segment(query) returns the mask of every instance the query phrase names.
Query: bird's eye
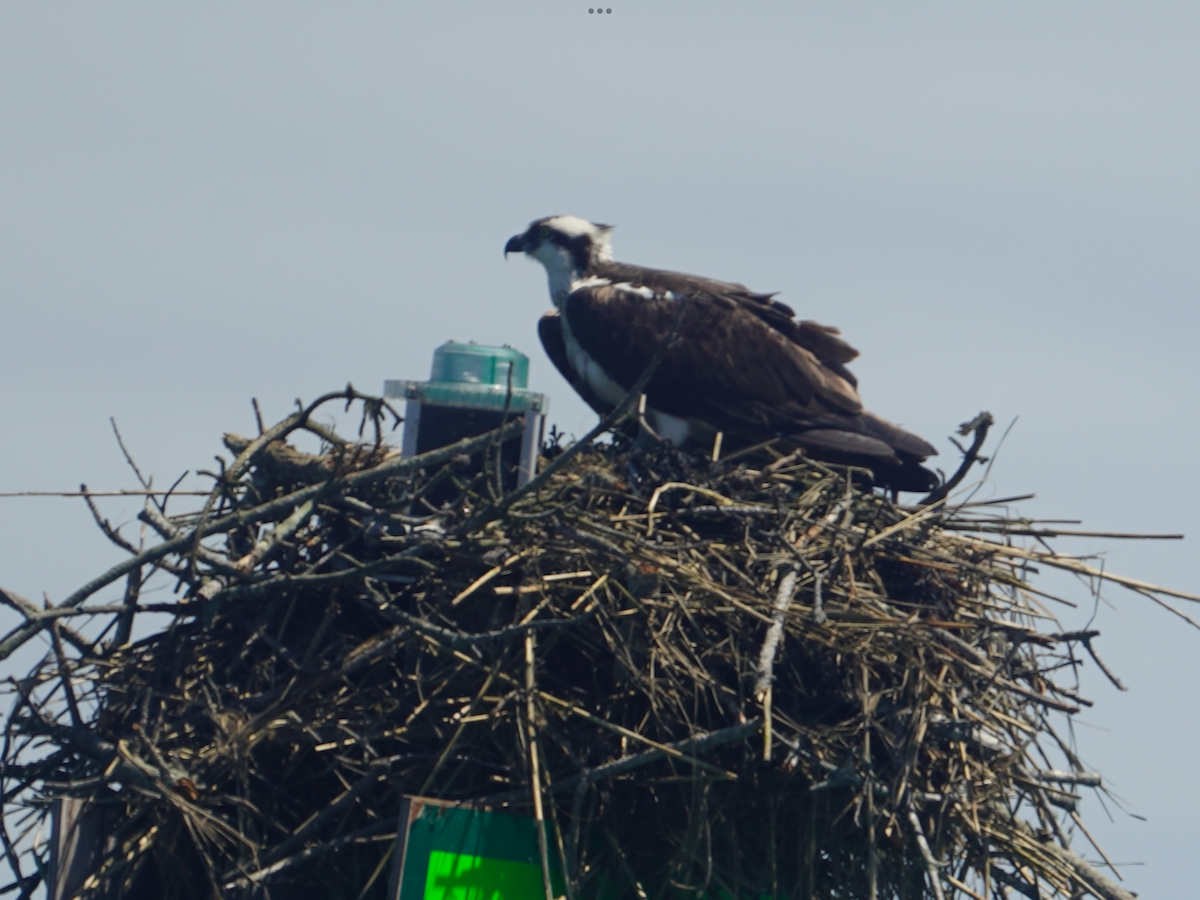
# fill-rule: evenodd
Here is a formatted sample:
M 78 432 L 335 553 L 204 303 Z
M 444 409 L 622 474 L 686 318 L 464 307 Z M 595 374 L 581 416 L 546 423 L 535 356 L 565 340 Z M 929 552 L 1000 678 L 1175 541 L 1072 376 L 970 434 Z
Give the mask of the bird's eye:
M 538 230 L 539 237 L 544 240 L 549 238 L 551 234 L 551 229 L 545 225 L 541 225 Z

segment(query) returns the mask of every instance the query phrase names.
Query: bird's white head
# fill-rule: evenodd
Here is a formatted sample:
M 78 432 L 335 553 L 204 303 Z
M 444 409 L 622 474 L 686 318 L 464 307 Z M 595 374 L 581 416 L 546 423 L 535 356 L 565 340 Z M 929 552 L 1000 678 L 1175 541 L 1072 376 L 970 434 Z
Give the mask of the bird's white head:
M 572 282 L 586 276 L 597 263 L 611 261 L 611 226 L 593 223 L 574 216 L 553 216 L 533 221 L 526 231 L 510 238 L 505 247 L 505 255 L 512 252 L 521 252 L 542 263 L 547 272 L 552 299 L 556 306 L 561 306 L 570 290 Z

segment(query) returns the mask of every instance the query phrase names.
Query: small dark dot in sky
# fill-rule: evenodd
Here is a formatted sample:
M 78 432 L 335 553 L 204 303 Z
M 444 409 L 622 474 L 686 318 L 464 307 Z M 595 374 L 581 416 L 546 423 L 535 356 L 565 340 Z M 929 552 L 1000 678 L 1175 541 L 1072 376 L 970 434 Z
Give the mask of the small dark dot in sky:
M 588 14 L 592 14 L 594 13 L 594 9 L 593 8 L 589 8 L 588 12 L 590 13 Z
M 613 9 L 609 8 L 606 10 L 607 14 L 611 14 Z

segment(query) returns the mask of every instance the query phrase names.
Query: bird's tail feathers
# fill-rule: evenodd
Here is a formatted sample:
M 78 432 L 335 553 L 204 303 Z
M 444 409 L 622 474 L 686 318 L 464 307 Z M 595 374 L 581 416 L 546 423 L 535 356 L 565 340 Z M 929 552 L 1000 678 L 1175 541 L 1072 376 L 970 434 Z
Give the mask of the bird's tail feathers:
M 925 440 L 865 410 L 862 414 L 862 423 L 867 434 L 887 444 L 894 452 L 903 457 L 908 457 L 919 461 L 938 454 L 937 449 Z

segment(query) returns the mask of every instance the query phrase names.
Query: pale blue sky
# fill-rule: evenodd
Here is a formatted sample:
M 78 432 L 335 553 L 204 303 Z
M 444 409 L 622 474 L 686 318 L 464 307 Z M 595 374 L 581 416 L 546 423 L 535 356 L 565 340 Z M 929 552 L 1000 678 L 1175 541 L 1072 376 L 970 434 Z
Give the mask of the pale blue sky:
M 1196 407 L 1200 224 L 1200 6 L 1183 3 L 728 3 L 621 0 L 606 17 L 588 16 L 584 2 L 511 0 L 484 4 L 132 3 L 11 2 L 0 8 L 0 414 L 4 437 L 0 491 L 132 486 L 106 424 L 115 415 L 140 462 L 162 482 L 212 463 L 223 430 L 252 430 L 251 395 L 276 419 L 294 402 L 346 384 L 377 391 L 385 378 L 425 377 L 433 347 L 449 338 L 516 345 L 532 356 L 532 386 L 552 395 L 552 420 L 579 434 L 591 420 L 539 351 L 533 326 L 548 302 L 540 268 L 502 255 L 503 242 L 535 217 L 564 212 L 614 224 L 616 258 L 740 281 L 778 292 L 804 316 L 838 326 L 863 355 L 854 365 L 869 407 L 938 443 L 982 408 L 1014 426 L 985 492 L 1038 494 L 1020 511 L 1100 529 L 1187 532 L 1183 544 L 1060 543 L 1063 550 L 1108 550 L 1108 568 L 1200 593 L 1194 546 L 1200 534 Z M 1118 815 L 1112 825 L 1092 798 L 1083 811 L 1115 860 L 1146 863 L 1125 872 L 1130 886 L 1149 898 L 1186 894 L 1200 781 L 1193 762 L 1200 637 L 1143 599 L 1110 589 L 1098 646 L 1132 689 L 1120 695 L 1092 676 L 1084 683 L 1097 703 L 1078 730 L 1083 755 L 1147 823 Z M 0 585 L 56 600 L 116 559 L 78 501 L 0 499 Z M 113 520 L 132 522 L 138 504 L 117 500 L 104 507 Z

